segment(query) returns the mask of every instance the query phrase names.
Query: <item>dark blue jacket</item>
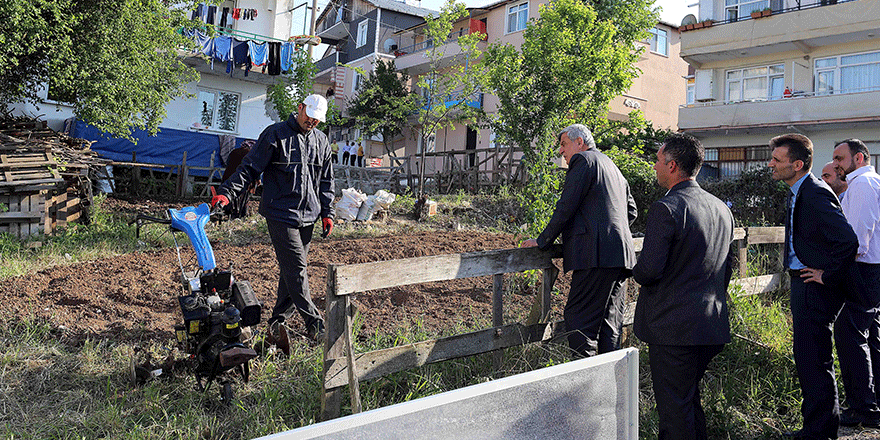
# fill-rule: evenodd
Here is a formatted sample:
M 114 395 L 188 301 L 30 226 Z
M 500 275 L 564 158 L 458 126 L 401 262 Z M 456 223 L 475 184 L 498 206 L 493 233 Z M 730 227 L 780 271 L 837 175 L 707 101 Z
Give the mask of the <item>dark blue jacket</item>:
M 287 223 L 295 227 L 309 226 L 321 218 L 332 218 L 334 214 L 333 204 L 334 196 L 334 179 L 330 146 L 325 134 L 316 129 L 303 133 L 293 114 L 288 120 L 268 126 L 260 136 L 256 144 L 245 157 L 234 174 L 222 183 L 218 192 L 232 200 L 241 192 L 245 190 L 262 175 L 263 190 L 259 209 L 259 213 L 267 219 Z

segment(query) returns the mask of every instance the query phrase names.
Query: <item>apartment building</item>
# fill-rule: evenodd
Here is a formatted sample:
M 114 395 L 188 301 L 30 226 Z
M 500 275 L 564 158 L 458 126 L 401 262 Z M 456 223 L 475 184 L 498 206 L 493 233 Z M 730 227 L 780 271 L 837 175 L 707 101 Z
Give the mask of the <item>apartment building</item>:
M 609 118 L 623 120 L 634 110 L 641 110 L 656 128 L 678 129 L 678 108 L 686 102 L 688 66 L 679 56 L 679 31 L 677 25 L 661 22 L 652 29 L 650 38 L 640 44 L 646 47 L 637 65 L 644 73 L 636 79 L 628 91 L 611 102 Z M 443 44 L 439 51 L 445 53 L 442 62 L 454 62 L 460 54 L 456 40 L 458 36 L 475 32 L 486 34 L 486 39 L 477 45 L 483 51 L 489 44 L 497 42 L 507 43 L 518 47 L 522 45 L 527 22 L 539 16 L 539 6 L 547 0 L 501 0 L 479 7 L 468 8 L 469 16 L 455 24 L 449 40 L 445 42 L 425 41 L 424 24 L 400 32 L 394 37 L 401 42 L 400 49 L 395 54 L 395 65 L 400 70 L 406 70 L 412 77 L 412 85 L 415 90 L 419 75 L 426 73 L 430 61 L 423 55 L 426 48 Z M 496 149 L 495 136 L 489 129 L 474 129 L 460 124 L 427 137 L 431 140 L 425 148 L 430 152 Z M 413 155 L 421 151 L 422 134 L 419 127 L 414 125 L 406 130 L 403 136 L 404 144 L 397 155 Z M 480 107 L 489 113 L 496 111 L 499 101 L 494 95 L 486 93 L 466 105 Z M 492 168 L 492 160 L 484 161 L 487 154 L 472 155 L 466 167 L 483 161 L 483 168 Z M 444 166 L 442 156 L 427 164 L 429 173 Z M 411 40 L 412 45 L 404 45 Z
M 376 0 L 332 0 L 316 19 L 316 33 L 327 46 L 316 63 L 315 91 L 323 94 L 346 115 L 348 104 L 365 76 L 372 71 L 377 60 L 392 60 L 402 53 L 401 49 L 415 44 L 413 37 L 403 38 L 397 35 L 401 30 L 425 23 L 424 17 L 438 12 L 429 9 L 421 8 L 418 1 Z M 361 138 L 360 132 L 350 124 L 342 127 L 330 127 L 330 139 L 355 141 Z M 368 157 L 381 153 L 381 138 L 365 140 L 375 153 L 367 152 Z
M 724 178 L 738 176 L 744 170 L 765 167 L 771 156 L 767 141 L 773 136 L 794 132 L 806 135 L 815 143 L 813 172 L 818 175 L 824 164 L 831 160 L 834 142 L 853 137 L 865 140 L 872 152 L 875 167 L 880 155 L 880 108 L 876 105 L 880 96 L 880 1 L 866 0 L 700 0 L 696 23 L 712 24 L 681 33 L 681 56 L 693 69 L 693 102 L 679 109 L 679 128 L 701 139 L 707 150 L 705 176 Z

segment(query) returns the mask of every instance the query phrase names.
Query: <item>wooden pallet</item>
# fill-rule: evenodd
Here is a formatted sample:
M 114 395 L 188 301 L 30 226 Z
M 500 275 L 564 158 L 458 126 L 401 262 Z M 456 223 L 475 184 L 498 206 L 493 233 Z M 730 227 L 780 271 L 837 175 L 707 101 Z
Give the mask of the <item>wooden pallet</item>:
M 10 190 L 27 192 L 48 189 L 64 181 L 57 172 L 57 163 L 50 152 L 21 152 L 0 154 L 0 190 L 8 191 Z

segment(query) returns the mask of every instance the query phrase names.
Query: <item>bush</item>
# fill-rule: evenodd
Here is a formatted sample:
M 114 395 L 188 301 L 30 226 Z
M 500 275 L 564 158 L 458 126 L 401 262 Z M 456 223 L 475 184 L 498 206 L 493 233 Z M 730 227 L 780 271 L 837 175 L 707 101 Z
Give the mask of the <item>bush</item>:
M 637 153 L 613 147 L 604 151 L 618 167 L 623 175 L 629 183 L 631 192 L 635 200 L 638 211 L 638 217 L 631 227 L 632 232 L 644 232 L 646 221 L 647 211 L 651 204 L 663 196 L 667 190 L 657 184 L 656 176 L 652 164 Z
M 783 225 L 785 220 L 785 205 L 789 189 L 784 183 L 772 180 L 770 168 L 763 167 L 759 169 L 744 172 L 738 179 L 709 181 L 700 183 L 704 189 L 727 203 L 733 214 L 737 227 L 756 226 L 774 226 Z

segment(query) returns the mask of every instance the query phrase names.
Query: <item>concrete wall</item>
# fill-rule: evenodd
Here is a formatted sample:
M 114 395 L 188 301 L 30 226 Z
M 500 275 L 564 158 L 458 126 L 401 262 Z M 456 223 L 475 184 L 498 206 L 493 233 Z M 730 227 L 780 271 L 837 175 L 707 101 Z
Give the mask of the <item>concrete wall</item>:
M 499 440 L 522 439 L 638 439 L 638 351 L 630 348 L 480 384 L 317 424 L 265 437 L 265 440 L 320 439 L 468 439 Z

